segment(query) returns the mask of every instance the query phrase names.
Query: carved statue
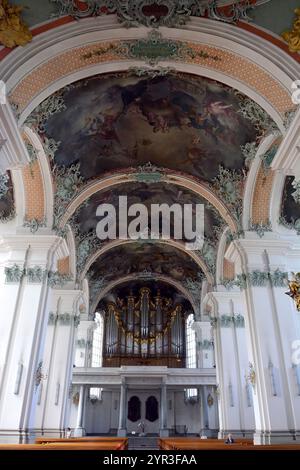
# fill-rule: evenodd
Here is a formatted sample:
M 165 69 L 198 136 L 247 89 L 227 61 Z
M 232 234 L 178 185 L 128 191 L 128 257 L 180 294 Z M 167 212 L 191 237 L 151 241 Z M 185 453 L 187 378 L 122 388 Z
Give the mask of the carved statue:
M 8 0 L 0 0 L 0 44 L 4 45 L 5 47 L 12 48 L 16 46 L 23 46 L 32 40 L 32 35 L 28 27 L 22 20 L 20 15 L 23 8 L 18 6 L 13 6 L 9 4 Z
M 289 31 L 285 31 L 282 35 L 283 39 L 287 42 L 289 46 L 289 50 L 292 52 L 299 52 L 300 50 L 300 8 L 295 9 L 295 11 L 297 17 L 294 21 L 293 25 L 293 29 Z

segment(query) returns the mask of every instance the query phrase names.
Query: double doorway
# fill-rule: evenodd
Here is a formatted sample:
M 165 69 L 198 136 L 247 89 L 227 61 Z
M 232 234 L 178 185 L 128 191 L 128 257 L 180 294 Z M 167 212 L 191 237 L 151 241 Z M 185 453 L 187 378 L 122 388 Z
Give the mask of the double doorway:
M 137 435 L 143 434 L 147 435 L 152 434 L 159 434 L 160 424 L 160 395 L 159 391 L 152 390 L 150 391 L 141 391 L 128 393 L 127 404 L 127 433 Z

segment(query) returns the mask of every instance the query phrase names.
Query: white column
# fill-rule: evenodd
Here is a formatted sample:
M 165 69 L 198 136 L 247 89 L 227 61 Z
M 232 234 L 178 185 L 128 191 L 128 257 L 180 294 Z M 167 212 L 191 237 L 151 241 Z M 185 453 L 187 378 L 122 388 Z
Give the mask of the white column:
M 50 320 L 47 331 L 45 354 L 44 360 L 48 378 L 44 381 L 42 398 L 39 407 L 37 427 L 44 435 L 61 436 L 69 425 L 69 415 L 73 396 L 72 387 L 72 374 L 74 363 L 75 341 L 77 328 L 79 321 L 79 300 L 81 295 L 81 291 L 70 289 L 53 289 L 51 293 L 51 309 L 48 315 Z
M 126 423 L 127 405 L 127 392 L 126 385 L 124 380 L 122 380 L 120 391 L 120 395 L 119 414 L 119 419 L 118 436 L 123 437 L 127 435 Z
M 254 411 L 252 407 L 248 406 L 246 381 L 244 376 L 247 372 L 249 362 L 246 343 L 245 329 L 243 323 L 244 319 L 242 299 L 240 292 L 215 291 L 208 295 L 214 299 L 217 320 L 215 323 L 215 340 L 217 379 L 219 386 L 219 413 L 220 421 L 219 438 L 223 439 L 226 434 L 231 433 L 239 437 L 252 437 L 254 430 Z
M 277 287 L 271 279 L 277 269 L 283 272 L 298 268 L 300 260 L 300 247 L 299 240 L 280 240 L 270 233 L 268 240 L 266 236 L 261 240 L 249 238 L 236 241 L 229 247 L 226 256 L 236 264 L 236 272 L 246 274 L 246 284 L 243 290 L 243 297 L 247 308 L 246 323 L 246 328 L 250 362 L 252 366 L 253 400 L 254 405 L 256 429 L 254 438 L 256 444 L 265 443 L 294 441 L 299 434 L 300 418 L 300 406 L 295 384 L 292 363 L 292 344 L 299 339 L 299 319 L 291 301 L 284 293 L 288 288 Z
M 74 360 L 76 367 L 86 367 L 90 366 L 92 349 L 93 331 L 96 327 L 96 323 L 88 318 L 88 313 L 80 316 L 80 323 L 78 329 L 76 341 L 75 356 L 75 360 Z
M 166 437 L 169 435 L 169 431 L 167 428 L 167 388 L 165 383 L 162 383 L 161 387 L 160 408 L 160 437 Z
M 21 439 L 27 439 L 34 430 L 35 409 L 38 397 L 36 384 L 42 368 L 40 363 L 43 349 L 47 322 L 46 315 L 49 289 L 47 282 L 47 271 L 51 269 L 55 253 L 62 241 L 58 237 L 50 235 L 37 236 L 24 234 L 0 239 L 0 256 L 2 285 L 0 291 L 0 303 L 5 313 L 1 320 L 0 331 L 0 367 L 1 371 L 0 388 L 0 433 L 6 441 L 15 442 Z
M 74 437 L 81 437 L 85 435 L 85 431 L 83 427 L 83 416 L 85 400 L 86 396 L 86 389 L 84 385 L 80 385 L 79 396 L 79 400 L 77 414 L 76 428 L 74 430 Z

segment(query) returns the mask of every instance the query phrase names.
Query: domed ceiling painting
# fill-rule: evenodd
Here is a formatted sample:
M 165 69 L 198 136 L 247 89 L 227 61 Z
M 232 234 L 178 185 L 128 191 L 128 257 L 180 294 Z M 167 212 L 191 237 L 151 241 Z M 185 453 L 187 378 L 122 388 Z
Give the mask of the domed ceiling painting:
M 119 185 L 112 189 L 96 193 L 81 205 L 74 215 L 72 221 L 72 225 L 83 234 L 95 232 L 97 224 L 100 220 L 96 213 L 98 205 L 109 203 L 117 208 L 119 203 L 119 197 L 123 195 L 127 195 L 127 203 L 128 207 L 137 203 L 142 203 L 146 206 L 149 215 L 148 226 L 151 227 L 151 205 L 164 203 L 169 205 L 178 204 L 183 207 L 184 204 L 193 204 L 193 213 L 195 216 L 196 204 L 205 204 L 205 237 L 215 242 L 218 234 L 222 226 L 220 217 L 216 210 L 202 198 L 193 192 L 175 185 L 163 183 L 153 183 L 149 184 L 134 182 Z M 119 236 L 119 220 L 116 216 L 116 232 Z M 170 231 L 171 237 L 174 232 L 173 227 L 173 219 L 171 219 L 172 226 Z
M 90 274 L 91 280 L 100 277 L 109 282 L 127 275 L 138 273 L 153 273 L 159 275 L 165 275 L 177 281 L 184 282 L 187 278 L 195 280 L 198 280 L 201 275 L 201 268 L 193 261 L 191 257 L 182 251 L 166 245 L 154 245 L 151 243 L 132 243 L 126 245 L 120 246 L 110 250 L 95 261 L 90 270 Z
M 50 117 L 44 126 L 45 135 L 60 143 L 55 156 L 55 163 L 61 166 L 68 166 L 79 162 L 81 175 L 87 180 L 113 170 L 139 166 L 149 162 L 157 166 L 187 173 L 207 181 L 217 175 L 220 164 L 229 169 L 240 169 L 245 165 L 240 147 L 257 139 L 257 131 L 253 123 L 242 115 L 240 107 L 243 96 L 227 86 L 205 78 L 178 73 L 154 78 L 138 77 L 128 73 L 97 76 L 73 84 L 57 92 L 57 98 L 60 103 L 60 110 Z

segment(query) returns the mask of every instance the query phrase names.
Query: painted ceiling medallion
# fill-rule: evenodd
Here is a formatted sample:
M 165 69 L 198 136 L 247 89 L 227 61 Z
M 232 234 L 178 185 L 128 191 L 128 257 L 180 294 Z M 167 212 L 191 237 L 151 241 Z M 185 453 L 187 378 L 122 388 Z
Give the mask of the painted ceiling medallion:
M 175 2 L 172 0 L 91 0 L 87 1 L 73 0 L 50 0 L 57 5 L 57 16 L 69 15 L 79 18 L 91 16 L 100 16 L 106 14 L 117 14 L 119 20 L 127 26 L 136 26 L 141 24 L 150 27 L 166 26 L 171 27 L 179 26 L 185 23 L 191 16 L 200 17 L 207 17 L 213 19 L 231 23 L 235 23 L 239 20 L 250 20 L 248 13 L 254 8 L 271 0 L 180 0 Z

